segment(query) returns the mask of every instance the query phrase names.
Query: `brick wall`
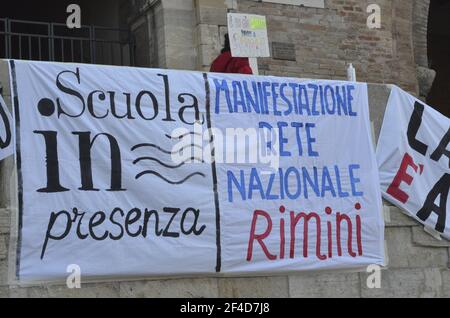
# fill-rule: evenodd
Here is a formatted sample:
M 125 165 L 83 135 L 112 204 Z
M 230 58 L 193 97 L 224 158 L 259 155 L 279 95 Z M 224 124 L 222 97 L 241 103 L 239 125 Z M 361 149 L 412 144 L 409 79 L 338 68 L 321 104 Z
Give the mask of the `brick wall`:
M 164 25 L 156 27 L 153 31 L 158 33 L 160 67 L 183 69 L 209 70 L 212 61 L 219 53 L 223 43 L 223 36 L 227 31 L 226 12 L 238 12 L 260 14 L 267 16 L 270 45 L 274 42 L 295 44 L 294 61 L 266 58 L 258 59 L 260 75 L 271 75 L 313 78 L 346 79 L 347 63 L 353 63 L 356 68 L 358 80 L 375 83 L 393 83 L 417 95 L 419 91 L 416 70 L 416 63 L 422 66 L 427 65 L 426 42 L 427 13 L 429 0 L 422 1 L 398 0 L 379 0 L 374 2 L 381 6 L 381 29 L 368 29 L 366 8 L 374 0 L 325 0 L 325 8 L 314 8 L 255 1 L 256 0 L 162 0 L 162 2 L 148 0 L 147 3 L 161 3 L 158 16 Z
M 274 42 L 291 43 L 295 45 L 295 61 L 278 60 L 273 58 L 258 59 L 260 74 L 312 78 L 346 79 L 346 64 L 350 62 L 356 67 L 358 80 L 376 83 L 394 83 L 411 92 L 418 93 L 414 56 L 412 31 L 413 29 L 413 3 L 408 0 L 380 0 L 375 2 L 381 6 L 382 28 L 378 30 L 370 30 L 366 24 L 368 15 L 365 8 L 374 1 L 370 0 L 326 0 L 324 9 L 312 8 L 246 0 L 231 1 L 215 0 L 196 0 L 198 16 L 197 21 L 200 32 L 198 69 L 207 69 L 214 57 L 218 54 L 222 40 L 221 35 L 226 32 L 226 19 L 212 17 L 217 14 L 224 15 L 228 9 L 236 12 L 260 14 L 267 16 L 269 39 L 270 43 Z M 220 7 L 216 10 L 202 10 L 202 5 L 207 8 Z
M 262 4 L 247 0 L 239 2 L 239 11 L 262 14 L 267 15 L 270 41 L 294 42 L 296 49 L 296 62 L 289 62 L 270 59 L 260 59 L 260 70 L 265 70 L 265 74 L 269 74 L 310 78 L 346 79 L 346 63 L 353 63 L 357 71 L 358 80 L 376 83 L 395 83 L 408 91 L 417 92 L 417 86 L 413 56 L 411 32 L 412 8 L 410 1 L 387 0 L 375 2 L 381 6 L 382 29 L 378 30 L 372 30 L 367 27 L 367 17 L 366 8 L 372 1 L 338 0 L 327 0 L 324 9 L 290 6 L 267 3 Z

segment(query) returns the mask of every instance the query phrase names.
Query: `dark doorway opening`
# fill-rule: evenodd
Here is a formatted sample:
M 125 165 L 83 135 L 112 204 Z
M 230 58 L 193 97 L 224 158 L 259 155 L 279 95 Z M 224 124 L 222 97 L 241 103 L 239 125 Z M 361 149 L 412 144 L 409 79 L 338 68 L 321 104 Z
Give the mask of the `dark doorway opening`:
M 431 0 L 429 13 L 428 34 L 428 53 L 430 68 L 436 71 L 436 77 L 427 99 L 427 103 L 432 106 L 440 112 L 450 118 L 450 0 Z

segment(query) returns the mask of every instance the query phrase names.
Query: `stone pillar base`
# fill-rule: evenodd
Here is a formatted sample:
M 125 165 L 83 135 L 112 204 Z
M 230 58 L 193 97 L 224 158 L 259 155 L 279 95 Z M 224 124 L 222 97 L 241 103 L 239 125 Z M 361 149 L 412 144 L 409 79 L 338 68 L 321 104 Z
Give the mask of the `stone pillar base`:
M 432 85 L 436 76 L 436 71 L 433 70 L 422 66 L 417 66 L 416 68 L 416 72 L 419 85 L 419 89 L 420 99 L 425 101 L 432 87 Z

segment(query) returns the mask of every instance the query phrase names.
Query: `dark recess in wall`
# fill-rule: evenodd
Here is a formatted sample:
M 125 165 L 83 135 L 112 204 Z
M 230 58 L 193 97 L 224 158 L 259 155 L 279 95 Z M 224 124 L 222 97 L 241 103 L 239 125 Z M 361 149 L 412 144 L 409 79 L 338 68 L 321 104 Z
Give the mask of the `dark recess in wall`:
M 436 77 L 426 102 L 448 117 L 450 117 L 450 0 L 431 0 L 429 16 L 428 35 L 428 53 L 430 68 L 437 72 Z

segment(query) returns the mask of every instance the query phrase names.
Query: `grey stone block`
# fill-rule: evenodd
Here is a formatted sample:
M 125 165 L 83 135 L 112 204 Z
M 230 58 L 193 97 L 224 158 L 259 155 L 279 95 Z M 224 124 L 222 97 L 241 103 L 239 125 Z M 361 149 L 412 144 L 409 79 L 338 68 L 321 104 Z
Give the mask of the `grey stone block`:
M 436 268 L 440 267 L 443 268 L 447 267 L 448 261 L 448 252 L 446 248 L 432 248 L 412 245 L 412 232 L 411 228 L 405 227 L 400 227 L 396 228 L 387 228 L 385 234 L 385 238 L 387 242 L 387 247 L 389 258 L 389 268 L 425 268 L 429 267 Z
M 1 287 L 0 288 L 0 298 L 9 298 L 10 294 L 10 292 L 9 287 L 5 286 Z
M 199 24 L 196 29 L 198 38 L 197 43 L 199 45 L 203 44 L 208 45 L 213 45 L 218 48 L 220 48 L 222 40 L 220 39 L 219 41 L 219 26 L 215 25 Z
M 8 254 L 8 248 L 7 239 L 6 235 L 0 235 L 0 260 L 4 260 L 7 258 Z
M 192 28 L 188 28 L 177 26 L 172 25 L 164 27 L 165 37 L 165 46 L 176 46 L 184 51 L 192 50 L 194 48 L 193 43 L 193 33 Z M 172 52 L 166 52 L 169 54 Z
M 219 54 L 220 53 L 214 46 L 210 45 L 200 45 L 198 49 L 198 57 L 197 55 L 198 62 L 198 66 L 203 67 L 203 66 L 208 67 L 210 66 L 212 62 Z
M 209 297 L 213 298 L 218 297 L 218 286 L 217 279 L 213 278 L 201 278 L 197 279 L 183 279 L 163 280 L 147 281 L 125 282 L 120 283 L 120 297 L 155 298 L 164 298 L 168 297 L 177 298 L 205 298 Z
M 399 227 L 412 226 L 416 226 L 420 224 L 420 223 L 415 220 L 407 215 L 398 208 L 393 206 L 389 206 L 389 220 L 386 221 L 386 227 Z
M 175 44 L 170 44 L 166 46 L 165 51 L 168 53 L 166 57 L 166 66 L 171 69 L 195 70 L 197 65 L 196 61 L 197 59 L 194 48 L 187 48 L 183 46 L 173 45 Z
M 224 0 L 196 0 L 196 11 L 197 23 L 200 24 L 223 25 L 227 25 L 227 14 L 228 10 Z
M 299 298 L 326 297 L 347 297 L 355 298 L 360 296 L 360 279 L 358 273 L 318 273 L 306 273 L 294 276 L 289 276 L 289 291 L 290 297 Z
M 193 40 L 194 36 L 193 27 L 189 26 L 189 27 L 173 24 L 163 26 L 165 46 L 176 46 L 180 49 L 185 51 L 193 49 L 194 45 Z M 172 52 L 166 52 L 169 54 Z
M 47 287 L 48 297 L 55 298 L 115 298 L 119 297 L 119 283 L 97 283 L 93 284 L 82 284 L 80 289 L 70 289 L 65 285 L 53 285 Z
M 28 292 L 28 288 L 14 287 L 2 286 L 4 287 L 0 287 L 0 298 L 29 298 Z
M 218 279 L 219 293 L 219 297 L 224 298 L 285 298 L 289 297 L 288 290 L 288 276 L 281 276 L 279 277 L 267 277 L 245 278 L 224 278 Z
M 7 286 L 8 284 L 8 261 L 6 260 L 1 260 L 0 263 L 0 286 Z
M 9 96 L 10 94 L 10 85 L 9 80 L 10 82 L 9 75 L 9 66 L 7 61 L 1 60 L 0 63 L 0 85 L 2 88 L 2 95 L 6 95 Z
M 238 8 L 238 1 L 236 0 L 225 0 L 225 3 L 228 9 L 230 9 L 237 10 Z
M 163 0 L 162 3 L 164 9 L 168 9 L 187 10 L 192 10 L 193 8 L 193 3 L 192 1 L 180 0 Z
M 383 120 L 385 111 L 390 94 L 390 87 L 386 85 L 374 84 L 369 84 L 368 87 L 370 118 L 370 120 L 374 122 L 375 134 L 375 140 L 378 141 L 379 134 L 381 129 L 381 127 Z
M 14 158 L 11 156 L 0 162 L 0 208 L 9 208 L 12 204 L 16 197 L 15 190 L 15 181 L 13 175 L 15 168 L 15 163 Z
M 0 209 L 0 234 L 8 234 L 10 231 L 10 223 L 11 225 L 10 216 L 10 211 L 7 209 Z
M 450 270 L 446 270 L 442 272 L 443 292 L 443 297 L 450 298 Z
M 440 241 L 433 237 L 429 234 L 425 232 L 422 226 L 417 226 L 419 227 L 414 227 L 412 228 L 413 240 L 414 243 L 420 246 L 429 247 L 450 247 L 450 241 L 443 239 Z
M 177 27 L 183 29 L 190 30 L 192 37 L 192 32 L 195 24 L 193 16 L 193 12 L 184 10 L 170 9 L 164 11 L 164 27 Z M 185 43 L 189 40 L 185 38 Z
M 4 287 L 0 287 L 0 298 L 45 298 L 49 297 L 49 294 L 47 288 L 43 286 L 26 287 L 10 286 L 2 286 Z
M 437 268 L 430 268 L 426 269 L 417 269 L 387 270 L 381 272 L 381 289 L 369 289 L 367 286 L 367 274 L 361 274 L 361 294 L 363 298 L 374 297 L 379 297 L 383 298 L 392 297 L 422 297 L 426 298 L 431 297 L 442 297 L 442 283 L 441 270 Z
M 434 80 L 436 76 L 436 71 L 428 68 L 426 67 L 418 66 L 416 69 L 419 86 L 419 92 L 420 96 L 422 96 L 426 97 L 430 91 L 432 87 Z
M 47 288 L 43 286 L 38 286 L 40 287 L 35 287 L 19 288 L 21 287 L 15 288 L 11 288 L 10 297 L 18 298 L 16 297 L 24 298 L 22 297 L 31 298 L 48 298 L 49 294 Z

